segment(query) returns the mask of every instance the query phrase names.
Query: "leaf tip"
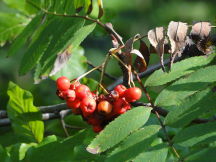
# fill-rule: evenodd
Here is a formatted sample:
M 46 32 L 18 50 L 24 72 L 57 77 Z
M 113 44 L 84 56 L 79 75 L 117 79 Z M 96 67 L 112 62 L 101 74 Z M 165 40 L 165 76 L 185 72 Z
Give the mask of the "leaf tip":
M 94 154 L 99 154 L 101 152 L 100 147 L 96 146 L 98 147 L 94 148 L 88 146 L 86 149 L 89 153 Z

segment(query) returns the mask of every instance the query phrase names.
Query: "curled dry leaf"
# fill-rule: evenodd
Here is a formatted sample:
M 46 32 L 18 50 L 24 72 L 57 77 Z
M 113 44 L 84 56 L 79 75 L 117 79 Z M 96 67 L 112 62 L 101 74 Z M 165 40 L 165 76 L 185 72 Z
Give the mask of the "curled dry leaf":
M 199 22 L 195 24 L 192 27 L 192 29 L 190 35 L 191 38 L 196 45 L 199 50 L 205 54 L 209 54 L 212 50 L 210 46 L 211 46 L 211 40 L 209 36 L 209 35 L 211 31 L 211 24 L 208 22 Z
M 176 22 L 172 21 L 169 23 L 168 30 L 167 35 L 168 35 L 171 45 L 171 55 L 170 70 L 171 68 L 173 63 L 176 56 L 178 55 L 180 57 L 185 47 L 186 43 L 185 41 L 186 39 L 188 27 L 187 23 L 180 22 Z
M 105 26 L 106 30 L 110 33 L 113 33 L 111 34 L 113 46 L 114 48 L 118 48 L 119 44 L 119 43 L 124 44 L 122 40 L 122 38 L 114 29 L 112 24 L 110 23 L 106 23 Z
M 103 1 L 101 0 L 97 0 L 99 9 L 98 18 L 99 20 L 103 15 L 104 14 L 103 7 Z
M 149 61 L 150 53 L 148 48 L 145 42 L 141 40 L 140 41 L 140 46 L 139 50 L 143 57 L 141 57 L 137 56 L 134 63 L 134 67 L 138 70 L 139 74 L 141 72 L 144 72 L 147 68 Z
M 66 50 L 59 54 L 58 55 L 55 61 L 53 68 L 50 73 L 49 76 L 53 76 L 54 75 L 63 68 L 66 63 L 67 63 L 71 56 L 71 46 L 69 46 Z
M 163 63 L 164 49 L 164 43 L 165 45 L 164 40 L 165 42 L 164 28 L 162 27 L 158 27 L 154 29 L 153 29 L 148 32 L 148 38 L 152 46 L 156 49 L 156 53 L 160 56 L 160 60 L 163 72 L 164 70 L 165 72 L 164 61 Z

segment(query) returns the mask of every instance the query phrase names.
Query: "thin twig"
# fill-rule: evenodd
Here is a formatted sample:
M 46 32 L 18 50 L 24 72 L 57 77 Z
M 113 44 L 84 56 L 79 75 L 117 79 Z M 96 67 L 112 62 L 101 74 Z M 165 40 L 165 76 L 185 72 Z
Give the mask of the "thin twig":
M 110 57 L 109 53 L 108 53 L 105 58 L 102 64 L 101 70 L 102 69 L 100 78 L 99 85 L 97 87 L 97 93 L 99 89 L 99 88 L 102 84 L 103 79 L 106 68 L 107 65 Z
M 64 120 L 65 116 L 71 113 L 71 110 L 67 109 L 69 110 L 64 110 L 60 111 L 59 116 L 60 114 L 60 120 L 64 131 L 67 137 L 69 137 L 70 136 L 67 130 L 65 121 Z
M 103 65 L 98 65 L 100 66 L 97 66 L 93 68 L 87 72 L 80 76 L 76 79 L 78 81 L 92 72 L 96 70 L 101 68 L 102 66 Z
M 105 72 L 104 71 L 104 76 L 105 76 L 110 79 L 116 81 L 117 78 Z M 93 68 L 95 68 L 95 66 L 89 61 L 87 61 L 87 64 Z M 102 70 L 101 69 L 97 69 L 97 71 L 102 72 Z

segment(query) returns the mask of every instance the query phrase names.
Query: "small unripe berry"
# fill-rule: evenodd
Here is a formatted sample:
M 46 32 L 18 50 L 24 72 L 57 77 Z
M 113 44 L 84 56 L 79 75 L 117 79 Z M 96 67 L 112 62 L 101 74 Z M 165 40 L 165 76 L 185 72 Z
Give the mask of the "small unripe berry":
M 92 98 L 86 97 L 81 101 L 81 105 L 80 106 L 83 113 L 87 113 L 91 114 L 95 111 L 96 107 L 96 101 Z
M 75 90 L 76 94 L 76 97 L 80 98 L 81 99 L 82 99 L 88 96 L 88 94 L 90 91 L 89 87 L 85 85 L 82 84 L 78 86 L 78 88 L 77 86 Z
M 108 101 L 104 100 L 104 101 L 99 102 L 98 107 L 97 105 L 98 112 L 105 114 L 107 114 L 111 113 L 112 109 L 112 103 L 111 105 Z
M 125 99 L 129 102 L 134 102 L 140 99 L 142 95 L 142 92 L 140 88 L 136 87 L 131 87 L 133 88 L 130 88 L 126 90 L 124 95 Z
M 71 102 L 72 101 L 67 101 L 67 106 L 70 108 L 78 109 L 80 107 L 81 103 L 82 102 L 78 99 L 75 99 L 75 100 Z
M 122 97 L 127 89 L 124 85 L 120 84 L 121 85 L 117 85 L 114 89 L 117 93 L 118 91 L 119 97 Z
M 56 81 L 57 89 L 61 91 L 64 91 L 69 89 L 70 87 L 70 81 L 67 77 L 63 76 L 61 77 L 59 77 Z

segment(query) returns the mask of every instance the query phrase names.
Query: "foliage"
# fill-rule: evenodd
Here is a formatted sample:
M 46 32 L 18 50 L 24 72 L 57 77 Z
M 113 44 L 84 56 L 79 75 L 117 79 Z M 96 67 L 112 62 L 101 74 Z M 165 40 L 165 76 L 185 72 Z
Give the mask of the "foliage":
M 196 26 L 192 25 L 191 33 L 187 32 L 190 26 L 185 23 L 171 21 L 168 26 L 168 35 L 164 33 L 165 28 L 160 28 L 161 33 L 156 31 L 155 22 L 151 20 L 155 29 L 149 30 L 148 39 L 153 46 L 151 49 L 140 34 L 132 37 L 129 30 L 131 26 L 119 19 L 119 26 L 120 36 L 111 25 L 106 23 L 110 13 L 106 6 L 111 6 L 114 12 L 128 10 L 136 3 L 127 6 L 126 2 L 115 1 L 87 0 L 1 0 L 0 5 L 0 45 L 6 49 L 9 59 L 15 58 L 12 66 L 16 66 L 16 77 L 9 77 L 10 81 L 23 76 L 22 81 L 8 82 L 7 92 L 1 87 L 0 95 L 6 104 L 0 103 L 0 162 L 12 162 L 17 161 L 28 162 L 91 161 L 148 161 L 152 162 L 179 161 L 198 161 L 207 162 L 215 160 L 216 144 L 216 129 L 215 124 L 216 104 L 215 100 L 216 96 L 215 88 L 216 84 L 216 60 L 214 32 L 208 22 L 201 22 L 200 33 L 196 34 Z M 133 108 L 108 123 L 104 129 L 98 134 L 93 133 L 90 127 L 84 122 L 82 117 L 71 114 L 62 119 L 62 111 L 64 104 L 60 105 L 61 110 L 48 110 L 49 106 L 42 107 L 34 105 L 42 105 L 37 100 L 45 100 L 50 105 L 59 102 L 55 97 L 54 81 L 61 76 L 66 76 L 71 79 L 81 78 L 81 83 L 88 85 L 92 91 L 106 92 L 106 83 L 112 84 L 111 79 L 104 80 L 110 69 L 122 69 L 124 84 L 134 85 L 130 77 L 130 69 L 134 64 L 138 71 L 147 76 L 148 69 L 156 59 L 153 53 L 158 53 L 161 65 L 165 68 L 156 70 L 148 76 L 141 80 L 136 76 L 136 72 L 132 71 L 144 93 L 142 101 L 146 101 L 145 94 L 150 104 L 141 107 L 139 103 L 133 103 Z M 85 47 L 87 43 L 94 48 L 107 47 L 105 53 L 110 53 L 105 58 L 97 53 L 96 58 L 85 54 L 91 51 Z M 91 74 L 87 78 L 89 61 L 92 60 L 98 63 L 103 58 L 104 60 L 99 67 L 89 69 L 98 70 L 101 77 Z M 182 60 L 168 66 L 164 66 L 163 57 L 167 57 L 166 53 L 170 53 L 171 63 L 179 55 L 183 54 Z M 95 46 L 92 40 L 102 36 L 105 40 L 104 31 L 113 39 L 107 43 L 100 39 Z M 131 37 L 124 45 L 121 36 L 125 38 L 125 33 L 129 33 L 126 37 Z M 155 15 L 162 16 L 159 8 L 155 8 Z M 170 7 L 180 2 L 170 1 Z M 31 78 L 30 88 L 24 83 L 29 82 L 28 78 Z M 137 55 L 133 65 L 133 59 L 132 53 Z M 139 49 L 136 42 L 141 40 Z M 170 42 L 166 43 L 165 38 L 169 38 Z M 48 121 L 43 121 L 51 118 L 58 118 Z M 32 85 L 32 80 L 39 85 Z M 115 60 L 119 62 L 120 68 L 116 64 Z M 70 135 L 65 138 L 65 132 Z M 0 67 L 4 66 L 3 60 Z M 165 5 L 160 6 L 167 9 Z M 165 15 L 167 11 L 163 10 Z M 160 39 L 156 38 L 160 35 Z M 61 120 L 57 119 L 61 116 Z

